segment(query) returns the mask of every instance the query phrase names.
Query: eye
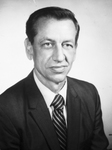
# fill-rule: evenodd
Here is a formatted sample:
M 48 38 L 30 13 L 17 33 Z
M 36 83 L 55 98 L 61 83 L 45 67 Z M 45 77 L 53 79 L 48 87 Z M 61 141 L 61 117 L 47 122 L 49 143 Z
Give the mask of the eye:
M 54 45 L 50 42 L 45 42 L 47 43 L 43 43 L 42 46 L 45 48 L 50 48 Z
M 73 49 L 73 45 L 71 44 L 66 44 L 66 47 L 72 47 Z
M 63 46 L 65 49 L 71 49 L 75 46 L 71 43 L 64 43 Z

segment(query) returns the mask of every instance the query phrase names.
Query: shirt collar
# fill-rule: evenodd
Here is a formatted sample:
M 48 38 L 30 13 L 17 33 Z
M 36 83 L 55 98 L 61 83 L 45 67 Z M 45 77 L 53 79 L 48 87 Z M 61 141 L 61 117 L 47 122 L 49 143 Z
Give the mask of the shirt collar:
M 57 93 L 54 93 L 40 82 L 35 73 L 35 71 L 33 71 L 34 81 L 35 79 L 36 84 L 41 92 L 44 98 L 48 108 L 50 107 L 50 105 L 52 102 L 56 94 Z M 61 94 L 59 95 L 63 96 L 65 103 L 66 105 L 66 98 L 67 84 L 67 79 L 64 86 L 61 90 L 60 90 L 58 94 Z

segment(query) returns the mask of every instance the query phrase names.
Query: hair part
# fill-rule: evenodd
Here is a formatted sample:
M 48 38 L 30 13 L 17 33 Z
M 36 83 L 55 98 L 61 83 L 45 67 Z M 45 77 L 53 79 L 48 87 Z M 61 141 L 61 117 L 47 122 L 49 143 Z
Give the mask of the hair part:
M 31 43 L 32 45 L 34 41 L 34 38 L 37 34 L 37 30 L 35 29 L 35 25 L 36 26 L 39 19 L 43 17 L 46 18 L 44 17 L 49 18 L 53 18 L 59 20 L 67 19 L 72 20 L 75 26 L 77 32 L 75 38 L 75 44 L 77 47 L 77 43 L 79 35 L 80 27 L 77 20 L 76 19 L 74 13 L 73 14 L 70 10 L 58 7 L 47 7 L 40 9 L 31 14 L 29 18 L 26 23 L 26 35 L 27 35 L 29 40 Z

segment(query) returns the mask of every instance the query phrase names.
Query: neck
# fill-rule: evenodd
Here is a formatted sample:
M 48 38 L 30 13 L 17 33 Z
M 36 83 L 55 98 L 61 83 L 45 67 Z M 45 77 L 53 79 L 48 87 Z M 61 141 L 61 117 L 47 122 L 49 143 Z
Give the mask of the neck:
M 66 79 L 62 80 L 64 81 L 58 82 L 54 82 L 46 79 L 42 76 L 35 70 L 35 73 L 40 82 L 45 86 L 52 91 L 52 92 L 57 93 L 62 89 L 66 81 Z
M 57 93 L 62 89 L 65 83 L 65 80 L 59 83 L 56 83 L 52 82 L 47 85 L 44 86 L 48 86 L 46 87 L 49 88 L 52 92 Z

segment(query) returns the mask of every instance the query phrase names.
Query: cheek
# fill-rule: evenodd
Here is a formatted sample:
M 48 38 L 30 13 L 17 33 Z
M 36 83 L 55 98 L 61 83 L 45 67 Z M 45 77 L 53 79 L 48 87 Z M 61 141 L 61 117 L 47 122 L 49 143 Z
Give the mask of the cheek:
M 41 60 L 43 63 L 43 65 L 44 63 L 46 67 L 47 65 L 52 63 L 52 53 L 51 53 L 47 51 L 45 52 L 40 55 L 41 59 Z
M 75 52 L 69 52 L 71 53 L 67 53 L 66 55 L 69 63 L 72 63 L 74 61 L 75 57 Z
M 74 61 L 75 60 L 75 56 L 76 56 L 74 53 L 72 60 Z
M 40 69 L 44 68 L 42 69 L 46 68 L 47 64 L 49 63 L 49 59 L 48 55 L 44 53 L 45 54 L 41 53 L 38 53 L 36 56 L 36 65 L 38 65 Z

